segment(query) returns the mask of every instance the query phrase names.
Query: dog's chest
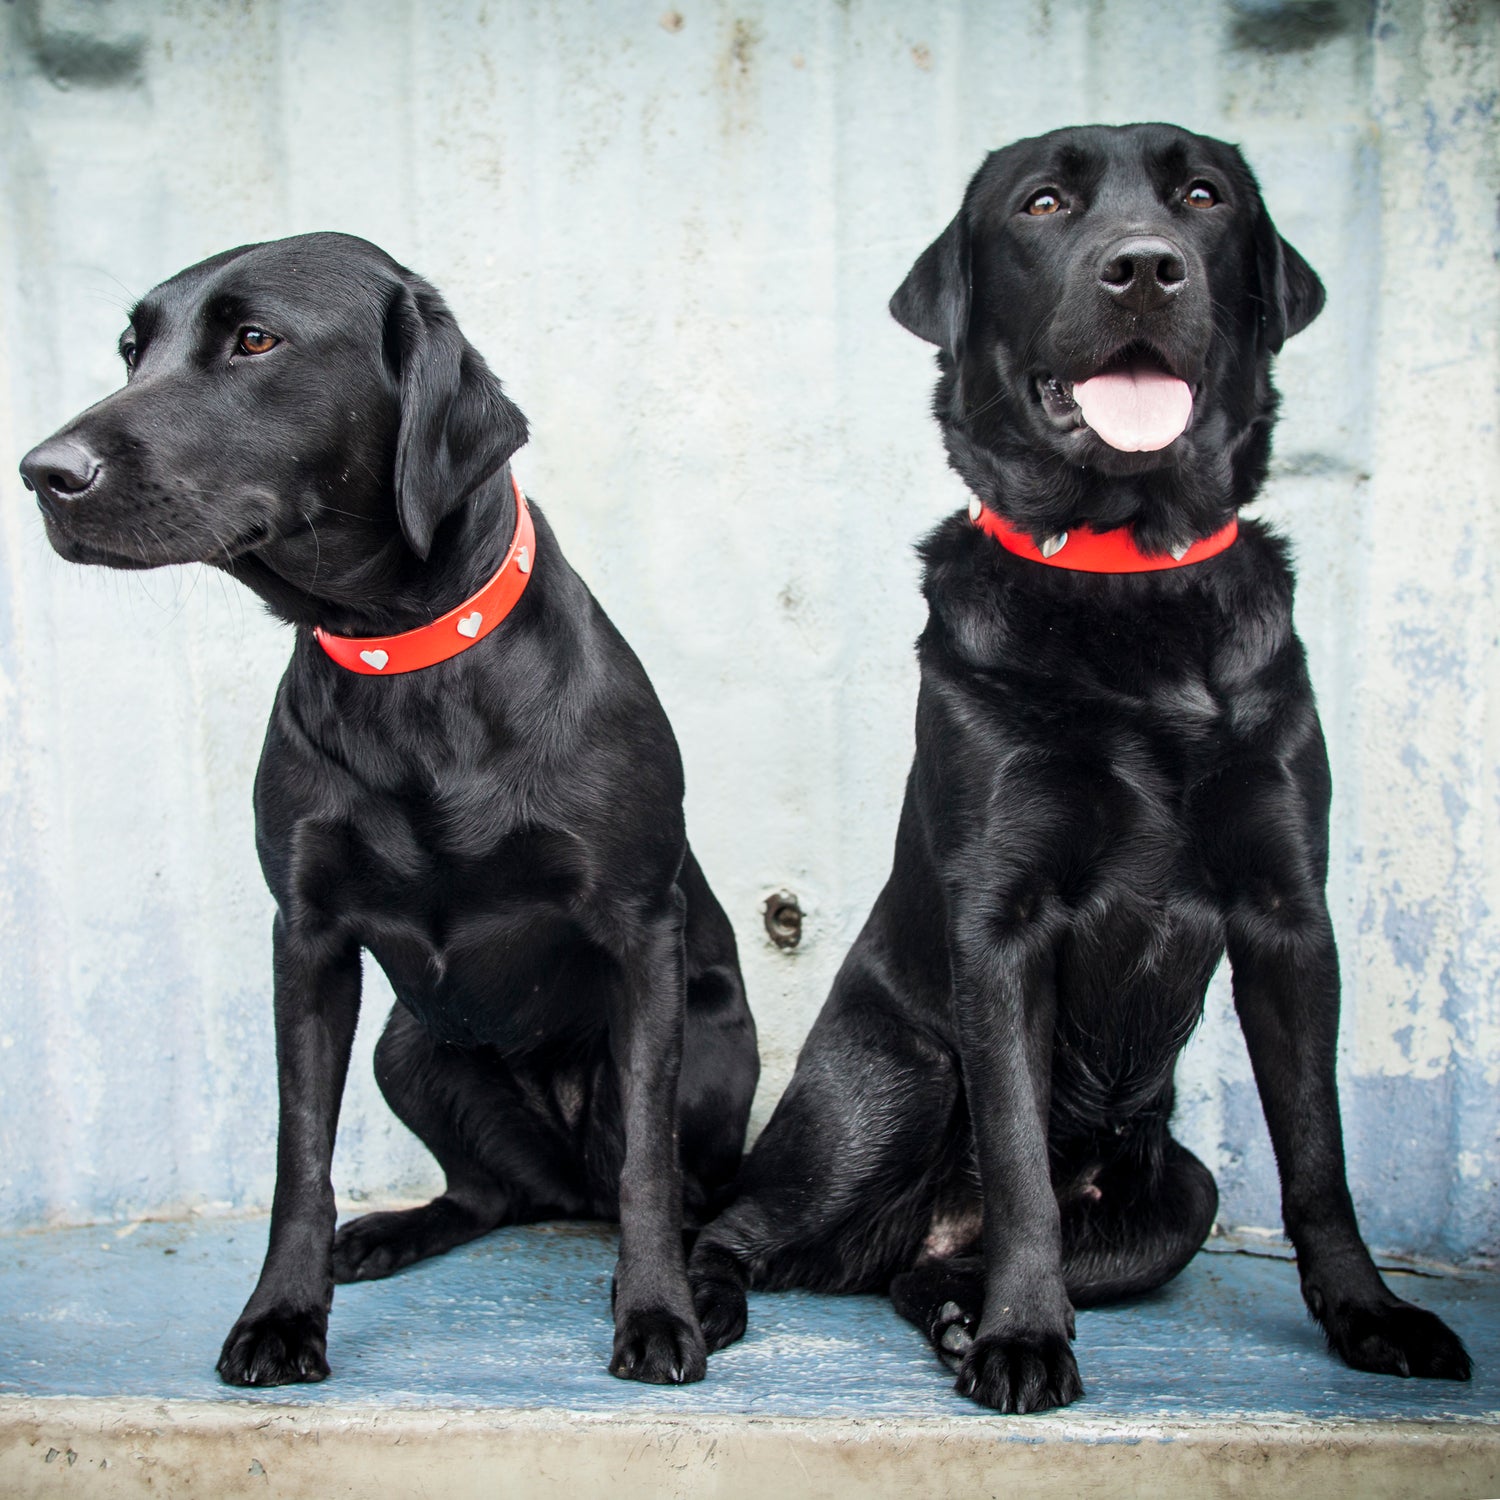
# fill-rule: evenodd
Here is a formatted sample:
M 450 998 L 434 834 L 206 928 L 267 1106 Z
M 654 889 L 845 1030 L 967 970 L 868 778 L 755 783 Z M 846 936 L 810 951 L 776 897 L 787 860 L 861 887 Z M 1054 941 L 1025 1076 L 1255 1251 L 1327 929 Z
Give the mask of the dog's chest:
M 1053 1101 L 1054 1129 L 1061 1134 L 1086 1133 L 1155 1105 L 1170 1082 L 1176 1059 L 1201 1017 L 1204 993 L 1224 947 L 1222 896 L 1204 854 L 1227 812 L 1218 798 L 1204 793 L 1226 766 L 1240 765 L 1252 754 L 1228 705 L 1212 690 L 1210 673 L 1189 660 L 1114 696 L 1086 728 L 1076 726 L 1070 743 L 1098 752 L 1095 820 L 1063 889 L 1070 915 L 1058 952 L 1058 998 Z
M 296 838 L 293 880 L 301 912 L 350 934 L 378 960 L 399 999 L 440 1039 L 465 1046 L 483 1042 L 512 1047 L 544 1042 L 559 1027 L 576 1024 L 571 997 L 594 988 L 589 979 L 603 958 L 588 941 L 575 914 L 591 876 L 578 841 L 558 830 L 526 826 L 497 829 L 488 841 L 455 826 L 455 809 L 435 801 L 372 804 L 345 821 L 302 825 Z
M 1076 915 L 1071 929 L 1090 950 L 1087 958 L 1080 954 L 1080 970 L 1108 969 L 1111 956 L 1156 987 L 1159 973 L 1179 970 L 1190 952 L 1219 940 L 1218 922 L 1200 919 L 1212 904 L 1211 884 L 1201 856 L 1204 820 L 1215 818 L 1214 806 L 1202 803 L 1196 791 L 1216 769 L 1240 754 L 1230 721 L 1202 672 L 1188 669 L 1164 676 L 1137 694 L 1121 695 L 1053 741 L 1077 757 L 1078 784 L 1089 791 L 1088 816 L 1080 826 L 1076 808 L 1058 837 L 1075 845 L 1062 886 Z
M 1117 888 L 1085 920 L 1075 920 L 1058 948 L 1052 1108 L 1056 1134 L 1086 1134 L 1104 1122 L 1125 1120 L 1158 1101 L 1172 1076 L 1176 1059 L 1200 1019 L 1207 986 L 1222 950 L 1222 926 L 1214 909 L 1184 891 L 1148 899 Z

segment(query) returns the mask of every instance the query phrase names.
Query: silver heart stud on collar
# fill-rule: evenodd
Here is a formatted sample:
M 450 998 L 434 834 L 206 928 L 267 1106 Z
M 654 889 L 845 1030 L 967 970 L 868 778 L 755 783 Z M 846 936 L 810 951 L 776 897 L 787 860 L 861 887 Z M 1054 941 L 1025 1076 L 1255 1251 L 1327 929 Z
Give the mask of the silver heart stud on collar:
M 381 649 L 360 651 L 359 656 L 364 663 L 378 671 L 383 670 L 388 663 L 389 657 L 387 652 Z
M 483 619 L 482 613 L 477 610 L 455 622 L 458 633 L 472 640 L 477 634 Z
M 531 571 L 532 563 L 529 549 L 523 545 L 517 549 L 516 558 L 518 568 L 523 574 L 527 574 Z
M 1185 555 L 1190 549 L 1192 543 L 1187 543 L 1179 546 L 1175 546 L 1170 549 L 1170 554 L 1174 560 L 1181 562 Z
M 1038 548 L 1044 558 L 1050 558 L 1057 554 L 1066 545 L 1068 538 L 1068 533 L 1064 532 L 1044 539 Z

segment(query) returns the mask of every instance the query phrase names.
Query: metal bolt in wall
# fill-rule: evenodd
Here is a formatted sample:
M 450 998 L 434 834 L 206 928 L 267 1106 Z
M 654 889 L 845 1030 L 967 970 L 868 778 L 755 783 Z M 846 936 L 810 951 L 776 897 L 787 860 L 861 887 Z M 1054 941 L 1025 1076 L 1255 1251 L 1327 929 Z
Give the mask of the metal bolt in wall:
M 796 895 L 785 891 L 774 893 L 768 897 L 764 905 L 764 921 L 767 933 L 773 944 L 784 950 L 794 949 L 799 943 L 802 933 L 803 913 Z

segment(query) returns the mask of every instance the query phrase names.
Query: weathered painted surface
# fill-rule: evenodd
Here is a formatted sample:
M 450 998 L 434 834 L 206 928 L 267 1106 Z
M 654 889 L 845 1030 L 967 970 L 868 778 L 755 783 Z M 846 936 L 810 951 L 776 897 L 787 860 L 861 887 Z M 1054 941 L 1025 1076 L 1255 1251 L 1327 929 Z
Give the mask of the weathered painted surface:
M 47 1486 L 109 1480 L 102 1493 L 234 1494 L 250 1475 L 275 1495 L 492 1493 L 502 1472 L 504 1493 L 601 1492 L 636 1494 L 765 1495 L 777 1462 L 804 1465 L 780 1486 L 786 1494 L 1009 1494 L 1087 1496 L 1317 1496 L 1488 1495 L 1500 1484 L 1500 1280 L 1491 1274 L 1392 1277 L 1400 1293 L 1440 1312 L 1466 1339 L 1477 1364 L 1474 1382 L 1407 1381 L 1351 1371 L 1335 1360 L 1301 1309 L 1292 1265 L 1259 1255 L 1202 1253 L 1168 1289 L 1128 1306 L 1080 1313 L 1076 1346 L 1087 1395 L 1064 1412 L 1001 1419 L 954 1393 L 950 1374 L 882 1298 L 783 1293 L 752 1296 L 746 1339 L 711 1358 L 707 1380 L 687 1388 L 650 1387 L 609 1377 L 609 1286 L 616 1236 L 603 1226 L 545 1225 L 505 1231 L 389 1280 L 338 1289 L 330 1329 L 329 1382 L 254 1392 L 219 1385 L 212 1367 L 219 1343 L 257 1272 L 267 1221 L 222 1219 L 40 1231 L 0 1237 L 0 1492 L 53 1493 Z M 449 1464 L 475 1418 L 488 1439 L 467 1461 L 488 1464 L 488 1489 L 460 1484 Z M 301 1469 L 295 1450 L 317 1450 L 352 1426 L 366 1440 L 315 1477 Z M 390 1449 L 405 1442 L 423 1457 L 416 1475 Z M 661 1448 L 671 1471 L 645 1485 Z M 756 1444 L 771 1429 L 782 1435 L 770 1456 Z M 172 1440 L 201 1433 L 185 1453 Z M 842 1457 L 828 1474 L 828 1446 Z
M 0 1484 L 14 1500 L 65 1493 L 109 1500 L 158 1500 L 164 1494 L 213 1496 L 216 1500 L 471 1500 L 554 1500 L 558 1496 L 607 1494 L 614 1500 L 760 1500 L 767 1495 L 903 1500 L 914 1493 L 1038 1500 L 1410 1500 L 1468 1500 L 1500 1490 L 1500 1433 L 1490 1426 L 1436 1422 L 1102 1422 L 1089 1420 L 893 1418 L 785 1419 L 672 1413 L 615 1416 L 565 1411 L 417 1409 L 74 1399 L 0 1400 Z
M 328 1383 L 255 1392 L 220 1385 L 213 1368 L 220 1344 L 258 1272 L 268 1221 L 259 1219 L 184 1221 L 34 1232 L 0 1237 L 0 1399 L 13 1396 L 149 1397 L 233 1404 L 533 1409 L 562 1406 L 572 1412 L 817 1417 L 985 1418 L 981 1408 L 953 1391 L 950 1374 L 884 1298 L 784 1293 L 754 1295 L 745 1340 L 711 1357 L 709 1379 L 687 1390 L 620 1381 L 606 1372 L 612 1336 L 608 1294 L 616 1235 L 597 1225 L 541 1225 L 505 1231 L 382 1282 L 338 1288 L 330 1327 Z M 1079 1313 L 1076 1350 L 1088 1394 L 1068 1411 L 1037 1419 L 1041 1427 L 1079 1417 L 1107 1422 L 1318 1420 L 1500 1422 L 1500 1280 L 1491 1274 L 1391 1277 L 1400 1294 L 1439 1313 L 1466 1339 L 1477 1368 L 1473 1382 L 1413 1381 L 1352 1371 L 1333 1356 L 1302 1307 L 1293 1265 L 1263 1255 L 1204 1252 L 1168 1288 L 1132 1304 Z
M 883 304 L 991 144 L 1066 122 L 1166 117 L 1244 144 L 1281 226 L 1327 279 L 1329 310 L 1282 358 L 1286 413 L 1266 512 L 1292 536 L 1301 565 L 1300 616 L 1324 710 L 1336 780 L 1331 898 L 1344 958 L 1343 1086 L 1356 1199 L 1376 1244 L 1453 1259 L 1500 1255 L 1500 978 L 1495 564 L 1497 520 L 1496 7 L 1471 0 L 1256 0 L 1143 8 L 1129 0 L 904 6 L 882 0 L 617 4 L 12 2 L 0 6 L 0 467 L 120 378 L 111 346 L 133 297 L 180 266 L 238 241 L 330 226 L 368 235 L 437 281 L 535 425 L 520 472 L 658 684 L 684 745 L 693 842 L 736 923 L 767 1055 L 762 1120 L 847 944 L 884 877 L 910 744 L 920 606 L 912 541 L 963 500 L 927 415 L 930 352 L 887 319 Z M 248 597 L 207 571 L 118 576 L 63 566 L 13 479 L 0 530 L 0 1222 L 29 1223 L 269 1201 L 274 1123 L 267 901 L 253 859 L 248 786 L 287 637 Z M 1219 1174 L 1228 1223 L 1275 1225 L 1278 1193 L 1258 1105 L 1221 981 L 1183 1069 L 1180 1128 Z M 420 1191 L 433 1169 L 376 1097 L 366 1065 L 387 993 L 373 974 L 336 1171 L 346 1196 Z M 802 947 L 788 956 L 765 940 L 759 907 L 772 889 L 796 891 L 808 913 Z

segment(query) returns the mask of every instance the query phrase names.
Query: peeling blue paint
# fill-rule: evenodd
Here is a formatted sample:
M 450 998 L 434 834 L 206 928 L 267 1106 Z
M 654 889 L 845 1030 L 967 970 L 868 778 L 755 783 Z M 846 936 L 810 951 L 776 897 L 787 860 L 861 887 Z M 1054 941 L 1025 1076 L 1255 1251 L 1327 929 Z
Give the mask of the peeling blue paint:
M 1437 688 L 1463 676 L 1467 665 L 1458 644 L 1442 632 L 1437 626 L 1425 623 L 1402 622 L 1393 629 L 1392 655 L 1395 661 L 1405 668 L 1412 691 L 1414 712 L 1418 701 L 1428 699 Z M 1430 609 L 1429 603 L 1421 598 L 1421 591 L 1411 589 L 1402 591 L 1421 608 Z
M 1428 899 L 1414 904 L 1400 905 L 1401 885 L 1397 881 L 1387 894 L 1383 930 L 1397 963 L 1414 973 L 1425 973 L 1436 927 L 1432 900 Z
M 1442 786 L 1442 799 L 1453 833 L 1457 835 L 1470 810 L 1470 803 L 1457 786 L 1452 781 L 1444 779 Z

